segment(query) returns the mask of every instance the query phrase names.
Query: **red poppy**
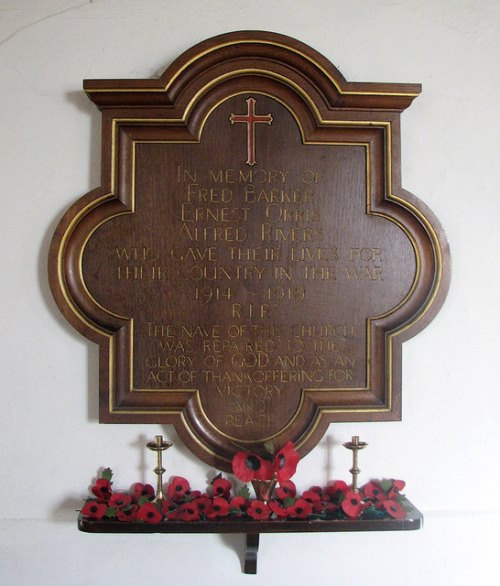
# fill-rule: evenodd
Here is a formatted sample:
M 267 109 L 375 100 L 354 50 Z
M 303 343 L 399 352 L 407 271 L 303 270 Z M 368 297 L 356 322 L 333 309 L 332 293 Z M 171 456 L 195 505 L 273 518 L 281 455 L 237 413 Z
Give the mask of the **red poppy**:
M 308 490 L 303 493 L 301 498 L 307 501 L 312 505 L 315 505 L 316 503 L 321 501 L 321 498 L 319 494 L 313 491 Z
M 242 514 L 246 512 L 248 504 L 247 500 L 241 496 L 235 496 L 229 503 L 231 513 L 235 513 Z
M 221 497 L 213 497 L 212 502 L 210 510 L 206 512 L 205 516 L 210 519 L 213 519 L 217 517 L 223 517 L 228 515 L 230 511 L 230 506 L 228 501 Z
M 393 480 L 393 488 L 399 491 L 403 490 L 406 484 L 405 481 L 401 480 Z
M 189 493 L 190 489 L 190 485 L 188 480 L 183 477 L 175 476 L 170 482 L 167 488 L 167 496 L 174 501 L 178 502 L 184 499 Z
M 327 515 L 333 515 L 338 509 L 338 505 L 331 502 L 322 502 L 322 512 L 326 514 Z
M 106 514 L 107 508 L 106 504 L 94 501 L 87 501 L 81 510 L 81 515 L 90 519 L 100 519 Z
M 262 458 L 255 454 L 248 452 L 237 452 L 233 458 L 232 465 L 233 472 L 238 479 L 244 482 L 249 482 L 256 479 L 259 480 L 268 480 L 272 478 L 273 474 L 273 466 L 271 462 Z
M 305 518 L 312 514 L 313 510 L 313 505 L 308 501 L 300 497 L 295 503 L 288 508 L 288 515 L 293 518 Z
M 213 495 L 222 497 L 228 499 L 232 488 L 232 484 L 227 479 L 223 478 L 216 478 L 212 483 L 212 487 Z
M 111 482 L 108 480 L 103 478 L 99 478 L 91 489 L 92 492 L 98 499 L 101 502 L 108 500 L 112 493 Z
M 301 499 L 302 499 L 310 503 L 314 511 L 315 512 L 319 512 L 322 510 L 321 495 L 316 492 L 311 490 L 307 490 L 302 494 Z
M 269 518 L 271 514 L 271 509 L 263 501 L 257 500 L 252 500 L 247 510 L 247 515 L 256 520 L 265 520 Z
M 392 482 L 392 486 L 387 495 L 389 499 L 395 499 L 404 488 L 406 483 L 404 482 L 406 481 L 398 480 L 393 480 Z
M 206 516 L 207 513 L 211 510 L 212 506 L 212 499 L 210 498 L 206 495 L 203 495 L 199 497 L 194 499 L 193 501 L 196 505 L 200 514 L 200 516 Z
M 338 480 L 327 486 L 324 491 L 324 496 L 328 498 L 332 502 L 339 502 L 341 497 L 348 489 L 347 485 L 343 480 Z
M 196 506 L 195 500 L 191 502 L 182 504 L 179 508 L 178 519 L 181 521 L 196 521 L 200 519 L 200 512 L 197 505 Z
M 287 498 L 294 498 L 296 495 L 296 485 L 291 480 L 287 480 L 280 483 L 279 487 L 275 489 L 275 493 L 278 499 L 284 500 Z
M 147 502 L 141 506 L 137 513 L 137 518 L 147 523 L 151 524 L 155 524 L 159 523 L 162 519 L 162 514 L 155 504 L 151 502 Z
M 383 501 L 387 498 L 381 486 L 376 482 L 371 481 L 364 485 L 361 490 L 364 497 L 365 498 L 375 501 Z
M 161 501 L 161 511 L 164 516 L 169 520 L 173 520 L 177 519 L 178 511 L 178 504 L 167 498 Z
M 268 506 L 272 512 L 273 513 L 279 518 L 284 518 L 288 517 L 288 507 L 284 507 L 280 502 L 273 500 L 268 502 Z
M 276 476 L 280 484 L 290 479 L 295 473 L 300 458 L 299 454 L 295 451 L 293 442 L 289 441 L 285 445 L 276 455 L 274 461 L 274 465 Z
M 129 522 L 135 520 L 138 509 L 138 505 L 132 505 L 124 509 L 120 509 L 116 511 L 116 516 L 119 521 L 125 522 Z
M 341 507 L 344 513 L 350 518 L 354 519 L 359 517 L 361 513 L 362 509 L 361 499 L 359 494 L 351 490 L 346 492 L 345 497 L 341 504 Z
M 168 498 L 164 498 L 164 499 L 160 501 L 161 506 L 161 510 L 163 513 L 167 513 L 172 511 L 173 510 L 178 508 L 178 504 L 174 502 L 170 499 Z
M 309 488 L 309 491 L 314 492 L 320 495 L 322 495 L 322 488 L 319 486 L 313 486 Z
M 393 500 L 387 500 L 383 501 L 383 505 L 388 514 L 392 517 L 398 519 L 402 519 L 406 517 L 406 513 L 401 504 Z
M 133 498 L 137 501 L 143 497 L 154 498 L 155 493 L 154 487 L 149 484 L 135 483 L 132 488 L 132 494 Z
M 125 493 L 114 493 L 111 497 L 109 501 L 109 506 L 113 508 L 121 509 L 131 504 L 132 500 L 131 496 Z

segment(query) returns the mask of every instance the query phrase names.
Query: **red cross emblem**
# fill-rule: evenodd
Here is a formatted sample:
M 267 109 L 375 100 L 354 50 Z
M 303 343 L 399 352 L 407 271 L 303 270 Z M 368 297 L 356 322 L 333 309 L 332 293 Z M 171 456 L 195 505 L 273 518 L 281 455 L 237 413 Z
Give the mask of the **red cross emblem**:
M 260 123 L 264 123 L 271 125 L 273 121 L 271 114 L 265 115 L 259 115 L 255 114 L 255 108 L 256 100 L 250 97 L 246 100 L 248 107 L 247 114 L 236 115 L 232 113 L 229 118 L 232 125 L 236 123 L 245 123 L 247 126 L 247 157 L 246 164 L 252 166 L 256 164 L 255 151 L 255 124 Z

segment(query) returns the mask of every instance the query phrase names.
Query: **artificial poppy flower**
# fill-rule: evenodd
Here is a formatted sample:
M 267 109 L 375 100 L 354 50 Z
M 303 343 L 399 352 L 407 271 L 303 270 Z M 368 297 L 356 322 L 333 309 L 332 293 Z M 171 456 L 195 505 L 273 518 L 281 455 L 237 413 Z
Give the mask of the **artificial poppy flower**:
M 111 483 L 109 480 L 103 478 L 99 478 L 91 489 L 92 493 L 97 497 L 100 502 L 107 501 L 111 495 L 112 492 Z
M 217 496 L 222 497 L 228 499 L 232 488 L 232 484 L 228 480 L 224 478 L 216 478 L 212 483 L 213 496 Z
M 271 514 L 271 509 L 263 501 L 257 500 L 252 500 L 247 510 L 247 515 L 253 519 L 258 520 L 265 520 L 269 518 Z
M 322 502 L 322 512 L 328 516 L 330 517 L 334 515 L 338 510 L 338 505 L 331 502 Z
M 267 503 L 272 513 L 273 513 L 279 518 L 284 518 L 288 517 L 288 507 L 284 507 L 282 503 L 278 502 L 279 501 L 272 500 Z
M 162 514 L 155 504 L 151 502 L 147 502 L 141 506 L 137 513 L 137 518 L 147 523 L 151 524 L 155 524 L 159 523 L 162 519 Z
M 296 486 L 291 480 L 287 480 L 282 482 L 275 490 L 276 497 L 284 501 L 287 498 L 294 498 L 296 495 Z
M 174 501 L 178 502 L 184 499 L 189 493 L 190 489 L 190 485 L 188 480 L 183 477 L 175 476 L 170 482 L 167 488 L 167 496 Z
M 362 506 L 361 499 L 359 494 L 351 490 L 350 490 L 345 493 L 345 497 L 341 504 L 341 507 L 344 513 L 350 518 L 355 519 L 359 517 L 362 510 Z
M 300 498 L 295 501 L 295 503 L 288 508 L 288 515 L 293 518 L 305 518 L 312 514 L 313 510 L 313 505 L 308 501 L 303 498 Z
M 274 461 L 274 467 L 277 478 L 280 484 L 290 479 L 295 474 L 298 462 L 299 462 L 300 458 L 299 454 L 295 451 L 293 442 L 289 441 L 285 445 L 276 455 Z
M 177 519 L 179 507 L 177 503 L 176 503 L 170 499 L 166 498 L 161 503 L 161 512 L 167 519 L 171 520 L 175 520 Z
M 179 508 L 178 519 L 181 521 L 196 521 L 200 519 L 200 512 L 195 502 L 193 501 L 188 503 L 183 503 Z
M 344 481 L 338 480 L 329 485 L 324 489 L 323 494 L 325 500 L 330 500 L 331 502 L 338 503 L 343 495 L 348 489 L 347 485 Z
M 387 494 L 388 498 L 393 500 L 398 497 L 399 493 L 403 490 L 406 484 L 405 481 L 399 480 L 392 480 L 392 485 L 390 489 Z
M 322 495 L 322 491 L 323 492 L 321 487 L 316 485 L 309 488 L 309 491 L 317 493 L 318 495 Z
M 303 493 L 301 499 L 308 501 L 313 507 L 316 503 L 321 502 L 321 498 L 319 494 L 316 492 L 309 490 Z
M 321 495 L 314 491 L 308 490 L 303 493 L 301 497 L 304 501 L 305 500 L 310 503 L 312 507 L 314 512 L 319 513 L 322 511 L 323 507 L 321 499 Z
M 249 482 L 253 480 L 268 480 L 272 478 L 273 474 L 273 466 L 271 462 L 262 458 L 255 454 L 248 452 L 239 452 L 234 455 L 232 462 L 232 466 L 233 472 L 237 478 L 243 482 Z
M 371 481 L 364 485 L 361 490 L 364 498 L 369 499 L 375 501 L 383 501 L 387 498 L 381 486 L 376 482 Z
M 201 517 L 205 516 L 211 510 L 212 506 L 212 499 L 206 495 L 202 495 L 199 497 L 194 499 L 192 503 L 195 503 L 197 507 Z
M 401 480 L 393 480 L 393 488 L 398 491 L 402 491 L 404 488 L 406 484 L 405 481 Z
M 154 498 L 155 492 L 154 487 L 149 484 L 135 483 L 132 488 L 132 494 L 133 498 L 137 501 L 143 497 L 146 497 L 150 499 Z
M 383 502 L 383 505 L 388 514 L 392 517 L 398 519 L 402 519 L 406 517 L 406 513 L 404 509 L 401 504 L 393 500 L 388 499 Z
M 109 501 L 109 506 L 113 508 L 121 509 L 131 504 L 132 500 L 131 496 L 125 493 L 113 493 Z
M 81 515 L 90 519 L 100 519 L 106 514 L 107 508 L 106 504 L 94 501 L 87 501 L 81 510 Z
M 133 521 L 136 517 L 137 512 L 139 508 L 138 505 L 132 505 L 130 506 L 116 511 L 116 517 L 119 521 L 124 522 L 128 522 Z
M 178 508 L 178 504 L 172 501 L 172 500 L 168 498 L 164 498 L 164 499 L 160 501 L 161 507 L 161 512 L 165 514 L 172 511 L 173 510 Z
M 223 517 L 228 515 L 230 511 L 230 506 L 228 501 L 221 497 L 213 497 L 212 502 L 210 510 L 206 512 L 206 518 L 213 519 L 217 517 Z
M 243 514 L 246 512 L 248 504 L 247 500 L 241 496 L 236 496 L 230 500 L 229 504 L 230 508 L 230 512 L 236 514 Z

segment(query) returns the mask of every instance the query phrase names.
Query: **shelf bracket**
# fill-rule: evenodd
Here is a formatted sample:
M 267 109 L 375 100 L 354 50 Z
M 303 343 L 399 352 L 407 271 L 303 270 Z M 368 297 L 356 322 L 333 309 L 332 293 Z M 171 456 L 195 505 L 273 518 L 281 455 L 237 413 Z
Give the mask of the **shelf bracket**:
M 244 573 L 247 574 L 257 574 L 257 562 L 259 545 L 260 533 L 246 533 L 246 548 L 245 552 Z

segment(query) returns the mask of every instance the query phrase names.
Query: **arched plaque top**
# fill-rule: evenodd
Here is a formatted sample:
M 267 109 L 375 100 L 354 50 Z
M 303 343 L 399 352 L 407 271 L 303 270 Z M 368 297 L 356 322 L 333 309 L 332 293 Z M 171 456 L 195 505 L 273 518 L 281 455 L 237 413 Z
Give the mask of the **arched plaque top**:
M 430 322 L 444 300 L 449 280 L 449 255 L 445 236 L 430 210 L 400 186 L 399 115 L 421 91 L 418 84 L 349 83 L 327 59 L 303 43 L 276 33 L 235 32 L 204 41 L 183 54 L 156 80 L 86 80 L 84 89 L 103 112 L 102 186 L 76 202 L 63 217 L 54 235 L 50 255 L 50 281 L 57 304 L 73 326 L 100 346 L 100 421 L 107 423 L 173 423 L 186 445 L 204 461 L 227 470 L 233 453 L 243 447 L 259 451 L 269 438 L 280 444 L 293 439 L 303 455 L 317 443 L 330 422 L 393 420 L 401 417 L 401 345 Z
M 240 31 L 217 36 L 202 42 L 189 49 L 171 64 L 158 79 L 138 80 L 86 80 L 83 87 L 91 99 L 99 106 L 125 107 L 139 104 L 171 106 L 182 91 L 192 83 L 196 89 L 197 80 L 208 74 L 212 80 L 229 75 L 241 75 L 255 70 L 261 75 L 286 70 L 285 83 L 290 81 L 297 74 L 316 86 L 330 107 L 378 108 L 404 110 L 421 91 L 421 84 L 348 82 L 336 67 L 322 55 L 306 44 L 284 35 L 260 31 Z

